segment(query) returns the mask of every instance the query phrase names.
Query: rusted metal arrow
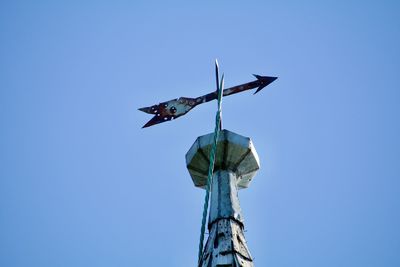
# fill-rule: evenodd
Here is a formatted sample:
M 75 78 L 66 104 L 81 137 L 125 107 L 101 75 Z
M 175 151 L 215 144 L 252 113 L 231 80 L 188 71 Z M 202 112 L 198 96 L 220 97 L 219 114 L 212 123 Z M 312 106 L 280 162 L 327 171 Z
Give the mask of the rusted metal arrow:
M 148 107 L 139 108 L 139 110 L 150 114 L 156 115 L 141 128 L 144 128 L 167 121 L 172 120 L 184 115 L 196 106 L 200 104 L 208 102 L 214 100 L 218 98 L 216 90 L 214 92 L 195 98 L 182 97 L 164 102 Z M 257 88 L 255 94 L 271 83 L 277 79 L 277 77 L 254 75 L 257 79 L 257 80 L 236 86 L 223 90 L 223 96 L 227 96 L 248 90 L 255 88 Z

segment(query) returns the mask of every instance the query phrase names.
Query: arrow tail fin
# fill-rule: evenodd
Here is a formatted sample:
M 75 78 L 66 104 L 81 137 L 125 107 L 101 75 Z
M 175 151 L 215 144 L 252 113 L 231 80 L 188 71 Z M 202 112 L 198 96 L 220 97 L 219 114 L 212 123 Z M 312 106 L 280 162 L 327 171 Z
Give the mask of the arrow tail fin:
M 157 114 L 158 108 L 159 110 L 159 105 L 152 105 L 154 106 L 146 107 L 138 108 L 138 110 L 139 110 L 146 113 L 151 114 Z

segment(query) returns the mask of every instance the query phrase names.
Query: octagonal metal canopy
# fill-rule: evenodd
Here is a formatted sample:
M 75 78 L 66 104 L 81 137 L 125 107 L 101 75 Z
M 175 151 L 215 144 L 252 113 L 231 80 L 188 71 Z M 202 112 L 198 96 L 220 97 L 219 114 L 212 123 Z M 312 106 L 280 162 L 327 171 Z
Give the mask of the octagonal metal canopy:
M 242 136 L 227 130 L 222 130 L 219 135 L 217 146 L 215 163 L 214 168 L 214 172 L 221 170 L 227 170 L 235 173 L 237 180 L 237 185 L 239 189 L 248 187 L 250 182 L 255 175 L 260 166 L 258 155 L 254 147 L 250 138 Z M 186 164 L 195 186 L 205 188 L 207 182 L 207 178 L 209 165 L 209 156 L 213 141 L 213 134 L 211 133 L 197 138 L 195 142 L 186 154 Z

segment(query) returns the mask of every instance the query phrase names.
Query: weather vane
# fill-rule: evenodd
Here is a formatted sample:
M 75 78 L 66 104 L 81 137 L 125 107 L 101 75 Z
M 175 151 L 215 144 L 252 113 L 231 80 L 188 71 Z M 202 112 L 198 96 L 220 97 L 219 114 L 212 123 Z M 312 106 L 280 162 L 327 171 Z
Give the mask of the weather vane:
M 139 110 L 149 114 L 154 114 L 155 116 L 146 123 L 142 128 L 150 127 L 150 126 L 175 119 L 182 116 L 186 114 L 191 110 L 198 105 L 217 99 L 218 97 L 217 91 L 215 91 L 196 98 L 192 98 L 182 97 L 164 102 L 148 107 L 139 108 Z M 257 88 L 254 94 L 258 93 L 262 89 L 277 79 L 277 77 L 266 76 L 262 76 L 253 74 L 257 80 L 246 83 L 228 88 L 223 91 L 223 96 L 227 96 L 231 95 L 252 89 Z M 216 62 L 216 71 L 218 72 L 218 65 Z
M 216 116 L 214 133 L 209 134 L 198 137 L 186 155 L 186 165 L 195 186 L 206 190 L 201 225 L 197 267 L 208 267 L 229 266 L 254 267 L 253 259 L 249 251 L 244 235 L 244 223 L 238 196 L 238 189 L 247 188 L 260 166 L 258 155 L 250 138 L 242 136 L 227 130 L 222 130 L 221 105 L 223 96 L 227 96 L 255 88 L 257 88 L 255 94 L 278 78 L 276 77 L 254 75 L 257 80 L 229 88 L 224 90 L 224 74 L 220 81 L 218 61 L 215 65 L 217 91 L 195 98 L 182 97 L 148 107 L 138 109 L 155 116 L 145 124 L 143 128 L 174 119 L 184 115 L 198 105 L 216 99 L 218 105 Z M 204 245 L 206 226 L 208 226 L 209 233 L 206 244 Z M 209 216 L 207 225 L 207 214 Z

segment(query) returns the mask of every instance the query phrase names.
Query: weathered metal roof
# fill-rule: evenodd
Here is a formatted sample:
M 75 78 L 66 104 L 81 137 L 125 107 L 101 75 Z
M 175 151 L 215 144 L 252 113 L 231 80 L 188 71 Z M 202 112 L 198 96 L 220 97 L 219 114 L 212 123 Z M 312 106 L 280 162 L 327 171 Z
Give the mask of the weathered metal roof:
M 214 171 L 219 170 L 227 170 L 235 173 L 238 178 L 238 188 L 247 188 L 250 182 L 255 175 L 260 166 L 258 155 L 254 147 L 250 138 L 242 136 L 227 130 L 222 130 L 219 135 L 215 160 Z M 187 167 L 194 183 L 198 187 L 205 188 L 207 181 L 209 162 L 209 156 L 213 140 L 213 134 L 207 134 L 197 138 L 195 142 L 186 154 L 186 159 Z

